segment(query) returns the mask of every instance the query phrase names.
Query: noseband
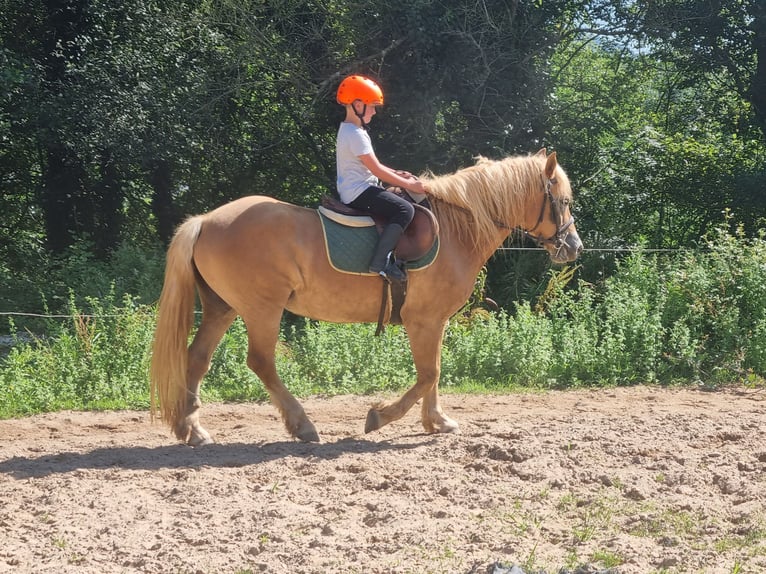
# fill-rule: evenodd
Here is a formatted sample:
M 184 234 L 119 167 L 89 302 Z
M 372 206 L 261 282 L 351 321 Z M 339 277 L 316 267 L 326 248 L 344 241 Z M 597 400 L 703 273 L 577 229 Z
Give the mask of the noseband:
M 552 245 L 557 249 L 561 248 L 568 233 L 568 229 L 574 222 L 574 217 L 570 215 L 569 219 L 559 225 L 554 235 L 547 238 L 532 234 L 543 221 L 545 214 L 546 205 L 550 205 L 550 215 L 552 221 L 562 221 L 561 204 L 562 200 L 554 199 L 551 192 L 552 186 L 558 181 L 554 178 L 550 178 L 545 184 L 544 197 L 539 216 L 537 222 L 531 229 L 524 231 L 525 235 L 536 242 L 541 245 Z

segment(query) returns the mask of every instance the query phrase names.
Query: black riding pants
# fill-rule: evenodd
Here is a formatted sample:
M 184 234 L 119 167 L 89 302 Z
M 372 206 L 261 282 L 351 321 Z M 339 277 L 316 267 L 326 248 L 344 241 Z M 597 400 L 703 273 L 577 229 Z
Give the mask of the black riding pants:
M 414 207 L 410 202 L 396 194 L 379 187 L 372 186 L 363 191 L 358 197 L 348 204 L 353 208 L 362 210 L 389 218 L 389 224 L 398 224 L 404 229 L 409 225 L 414 216 Z

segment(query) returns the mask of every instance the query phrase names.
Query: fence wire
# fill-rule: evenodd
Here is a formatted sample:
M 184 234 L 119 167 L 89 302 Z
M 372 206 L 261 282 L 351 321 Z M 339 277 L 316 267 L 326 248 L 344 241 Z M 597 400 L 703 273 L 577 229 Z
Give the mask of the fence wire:
M 0 317 L 22 317 L 48 319 L 69 319 L 77 317 L 86 319 L 105 318 L 116 318 L 122 316 L 118 314 L 80 314 L 76 315 L 66 314 L 49 314 L 33 313 L 17 311 L 0 311 Z M 671 253 L 690 250 L 682 248 L 635 248 L 627 247 L 625 248 L 588 248 L 584 249 L 585 253 L 591 252 L 602 253 L 608 252 L 619 253 L 629 253 L 633 252 L 652 253 Z M 512 251 L 523 252 L 546 252 L 545 248 L 541 247 L 498 247 L 496 251 L 508 252 Z M 201 314 L 201 311 L 195 311 L 195 314 Z

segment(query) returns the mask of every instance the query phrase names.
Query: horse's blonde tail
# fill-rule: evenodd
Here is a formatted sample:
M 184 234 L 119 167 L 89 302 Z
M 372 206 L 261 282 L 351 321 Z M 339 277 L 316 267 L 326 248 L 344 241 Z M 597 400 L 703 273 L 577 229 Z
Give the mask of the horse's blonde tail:
M 159 414 L 162 421 L 175 428 L 181 423 L 186 411 L 187 391 L 188 339 L 193 323 L 195 299 L 195 281 L 193 261 L 193 248 L 201 229 L 202 217 L 198 216 L 189 219 L 180 226 L 174 235 L 167 253 L 164 283 L 158 306 L 157 319 L 150 370 L 150 392 L 152 421 Z

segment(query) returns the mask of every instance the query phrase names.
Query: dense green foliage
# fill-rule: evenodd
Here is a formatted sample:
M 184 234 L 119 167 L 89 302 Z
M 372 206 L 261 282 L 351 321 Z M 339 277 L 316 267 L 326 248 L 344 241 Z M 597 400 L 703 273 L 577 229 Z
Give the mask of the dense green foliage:
M 615 273 L 600 285 L 580 284 L 576 290 L 568 288 L 552 274 L 549 290 L 533 306 L 525 302 L 516 304 L 512 313 L 491 314 L 475 308 L 455 317 L 447 329 L 442 354 L 442 389 L 500 391 L 515 388 L 552 388 L 686 382 L 715 386 L 736 380 L 761 385 L 766 372 L 766 238 L 747 239 L 741 234 L 730 234 L 721 228 L 709 237 L 708 250 L 683 252 L 666 259 L 638 252 L 620 263 Z M 66 407 L 76 409 L 146 407 L 148 402 L 146 368 L 154 324 L 154 309 L 108 296 L 102 301 L 89 299 L 80 307 L 70 303 L 73 320 L 50 326 L 48 338 L 16 345 L 0 363 L 0 418 Z M 300 320 L 285 324 L 278 354 L 278 369 L 287 386 L 298 396 L 398 391 L 414 383 L 415 374 L 404 329 L 390 326 L 382 337 L 375 337 L 373 325 L 339 325 Z M 202 389 L 204 400 L 267 400 L 265 389 L 246 365 L 247 341 L 243 324 L 238 319 L 219 345 Z

